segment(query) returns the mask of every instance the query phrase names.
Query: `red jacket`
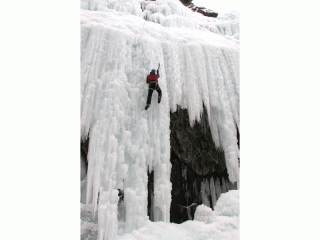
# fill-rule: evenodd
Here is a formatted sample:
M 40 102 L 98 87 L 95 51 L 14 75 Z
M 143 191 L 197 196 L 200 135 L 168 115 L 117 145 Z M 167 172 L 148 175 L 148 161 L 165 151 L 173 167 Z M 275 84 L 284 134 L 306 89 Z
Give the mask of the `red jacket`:
M 147 76 L 147 80 L 146 83 L 150 85 L 151 80 L 152 81 L 156 81 L 154 82 L 158 83 L 158 78 L 160 77 L 156 74 L 151 72 L 150 75 Z

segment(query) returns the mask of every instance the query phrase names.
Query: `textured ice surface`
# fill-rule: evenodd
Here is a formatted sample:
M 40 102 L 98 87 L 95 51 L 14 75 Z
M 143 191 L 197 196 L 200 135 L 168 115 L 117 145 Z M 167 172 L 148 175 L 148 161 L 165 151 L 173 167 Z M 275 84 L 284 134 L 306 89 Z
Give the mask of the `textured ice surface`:
M 185 7 L 177 0 L 167 0 L 152 2 L 145 6 L 150 13 L 147 17 L 138 0 L 104 0 L 82 0 L 81 6 L 81 138 L 90 137 L 88 157 L 89 164 L 86 185 L 86 203 L 91 204 L 93 211 L 98 211 L 99 239 L 113 239 L 117 236 L 118 222 L 118 189 L 124 190 L 124 202 L 126 211 L 124 231 L 128 232 L 143 227 L 147 220 L 147 171 L 154 170 L 154 207 L 155 221 L 169 222 L 170 204 L 171 200 L 170 163 L 170 111 L 176 111 L 178 105 L 188 109 L 191 126 L 201 117 L 204 103 L 207 109 L 212 136 L 216 145 L 224 150 L 229 179 L 233 182 L 238 181 L 238 160 L 237 133 L 236 128 L 239 124 L 239 43 L 213 32 L 217 31 L 216 23 Z M 147 94 L 147 86 L 145 80 L 151 69 L 156 68 L 161 63 L 159 84 L 163 92 L 161 105 L 157 103 L 157 93 L 154 93 L 151 106 L 148 111 L 144 110 Z

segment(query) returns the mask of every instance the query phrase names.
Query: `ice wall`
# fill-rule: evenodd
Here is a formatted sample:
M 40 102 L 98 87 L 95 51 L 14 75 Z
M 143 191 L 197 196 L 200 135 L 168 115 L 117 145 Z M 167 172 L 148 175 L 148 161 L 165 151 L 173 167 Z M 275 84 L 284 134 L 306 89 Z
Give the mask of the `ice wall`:
M 171 194 L 170 169 L 170 110 L 175 111 L 178 104 L 188 109 L 190 124 L 200 119 L 204 102 L 207 109 L 213 139 L 216 145 L 224 150 L 230 182 L 238 181 L 238 159 L 239 153 L 237 145 L 236 128 L 239 124 L 239 48 L 238 43 L 216 34 L 208 29 L 189 22 L 188 18 L 194 13 L 176 0 L 156 1 L 155 5 L 160 4 L 167 12 L 152 12 L 166 21 L 148 21 L 139 0 L 123 0 L 119 1 L 109 0 L 82 0 L 81 6 L 81 138 L 90 137 L 88 157 L 87 193 L 86 201 L 98 215 L 98 239 L 115 239 L 119 226 L 118 217 L 118 189 L 124 190 L 126 219 L 123 231 L 128 232 L 143 226 L 147 218 L 147 171 L 154 170 L 154 220 L 159 221 L 169 221 Z M 161 63 L 159 83 L 163 93 L 161 105 L 157 103 L 157 93 L 154 94 L 151 106 L 148 111 L 144 110 L 147 94 L 146 77 L 152 68 L 156 68 Z M 202 19 L 197 15 L 193 15 L 193 19 Z

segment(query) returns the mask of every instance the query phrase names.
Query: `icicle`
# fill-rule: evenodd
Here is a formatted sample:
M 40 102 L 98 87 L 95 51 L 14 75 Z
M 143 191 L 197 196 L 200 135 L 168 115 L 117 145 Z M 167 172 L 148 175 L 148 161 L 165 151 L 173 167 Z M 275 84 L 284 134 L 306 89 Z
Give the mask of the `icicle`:
M 207 179 L 204 179 L 201 183 L 201 191 L 202 203 L 208 207 L 212 207 L 210 205 L 209 195 L 210 197 L 210 190 L 209 183 Z
M 221 193 L 226 193 L 227 191 L 226 182 L 224 178 L 225 177 L 222 177 L 221 186 Z
M 228 178 L 226 178 L 225 181 L 226 192 L 228 192 L 230 188 L 229 187 L 230 180 L 229 182 Z
M 217 177 L 214 182 L 215 182 L 215 186 L 216 198 L 218 200 L 221 194 L 221 192 L 220 181 L 218 177 Z
M 217 198 L 215 189 L 215 185 L 213 177 L 211 177 L 210 180 L 210 191 L 212 203 L 212 207 L 213 209 L 216 204 Z
M 80 194 L 81 199 L 80 202 L 84 204 L 86 203 L 86 193 L 87 181 L 87 177 L 85 177 L 81 182 L 81 196 Z
M 117 209 L 118 195 L 117 191 L 112 191 L 111 193 L 103 191 L 101 191 L 99 197 L 98 219 L 99 225 L 99 240 L 104 240 L 106 239 L 111 240 L 115 240 L 116 238 L 118 225 L 117 216 Z

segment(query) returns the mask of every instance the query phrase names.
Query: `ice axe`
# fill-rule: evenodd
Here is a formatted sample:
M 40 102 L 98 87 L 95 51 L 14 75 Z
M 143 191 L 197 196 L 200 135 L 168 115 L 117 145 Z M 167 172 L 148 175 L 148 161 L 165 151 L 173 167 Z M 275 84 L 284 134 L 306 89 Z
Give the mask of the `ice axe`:
M 157 75 L 159 75 L 160 63 L 158 64 Z

